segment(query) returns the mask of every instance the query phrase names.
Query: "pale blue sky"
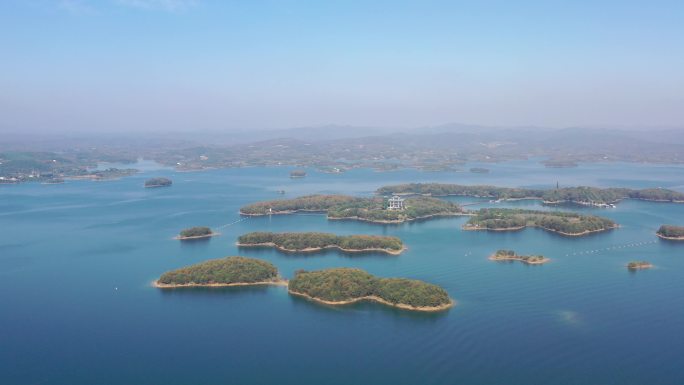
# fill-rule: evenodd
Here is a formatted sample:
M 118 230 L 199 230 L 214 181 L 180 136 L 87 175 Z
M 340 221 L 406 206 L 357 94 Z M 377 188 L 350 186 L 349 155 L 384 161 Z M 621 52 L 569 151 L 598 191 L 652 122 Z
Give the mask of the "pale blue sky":
M 406 127 L 458 122 L 489 125 L 592 126 L 684 126 L 684 1 L 411 1 L 165 0 L 5 0 L 0 3 L 0 130 L 140 130 L 246 129 L 338 124 Z

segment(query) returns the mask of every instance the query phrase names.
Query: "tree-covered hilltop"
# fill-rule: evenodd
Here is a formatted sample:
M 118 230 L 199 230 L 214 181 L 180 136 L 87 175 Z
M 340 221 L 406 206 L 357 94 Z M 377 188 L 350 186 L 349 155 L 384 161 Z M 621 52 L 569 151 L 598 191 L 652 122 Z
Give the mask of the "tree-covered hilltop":
M 388 252 L 399 252 L 403 250 L 403 243 L 399 238 L 387 236 L 357 235 L 340 236 L 328 233 L 312 232 L 290 233 L 252 232 L 238 237 L 238 245 L 243 246 L 271 244 L 280 249 L 287 251 L 302 251 L 319 250 L 325 248 L 334 247 L 349 251 L 380 250 L 384 250 Z
M 515 260 L 523 262 L 529 264 L 541 264 L 546 262 L 550 260 L 542 255 L 519 255 L 513 250 L 508 250 L 500 249 L 495 252 L 489 259 L 497 261 Z
M 569 212 L 551 212 L 531 210 L 499 208 L 479 209 L 463 227 L 467 230 L 513 230 L 528 227 L 539 227 L 549 231 L 557 232 L 566 235 L 581 235 L 593 232 L 602 231 L 615 228 L 617 224 L 611 220 L 606 218 Z
M 210 236 L 214 234 L 210 227 L 203 226 L 197 226 L 182 230 L 179 234 L 179 238 L 189 238 L 202 237 L 206 237 Z
M 453 215 L 462 213 L 462 209 L 455 203 L 429 197 L 412 197 L 405 200 L 403 210 L 388 210 L 386 206 L 386 200 L 379 197 L 364 198 L 339 195 L 312 195 L 292 199 L 278 200 L 257 203 L 242 207 L 240 211 L 243 215 L 260 215 L 290 213 L 301 211 L 311 211 L 326 212 L 329 219 L 355 219 L 376 222 L 403 222 L 432 216 L 447 215 Z
M 656 234 L 664 238 L 675 239 L 679 239 L 684 240 L 684 226 L 666 225 L 661 225 Z
M 362 270 L 353 268 L 337 268 L 310 272 L 301 270 L 296 272 L 295 277 L 289 281 L 288 287 L 290 292 L 297 294 L 302 294 L 317 300 L 332 302 L 351 302 L 363 299 L 377 299 L 395 306 L 414 308 L 418 310 L 425 308 L 439 309 L 449 307 L 452 303 L 446 291 L 438 286 L 420 281 L 400 278 L 382 278 L 376 277 Z
M 405 194 L 440 196 L 460 196 L 483 197 L 500 200 L 513 199 L 540 199 L 547 203 L 571 203 L 601 205 L 613 204 L 627 198 L 652 201 L 675 202 L 680 203 L 684 202 L 684 193 L 666 189 L 649 189 L 635 190 L 624 188 L 600 188 L 583 186 L 577 187 L 565 187 L 553 189 L 537 189 L 500 187 L 485 185 L 474 185 L 470 186 L 453 184 L 429 183 L 413 183 L 380 187 L 376 192 L 380 195 Z
M 158 285 L 195 285 L 199 286 L 206 285 L 231 285 L 229 284 L 272 282 L 277 281 L 278 277 L 278 272 L 275 266 L 268 262 L 257 259 L 236 256 L 219 259 L 209 260 L 201 263 L 164 273 L 157 282 Z
M 153 178 L 146 180 L 144 186 L 149 188 L 150 187 L 162 187 L 169 186 L 173 185 L 171 180 L 167 178 L 160 177 L 158 178 Z
M 240 209 L 240 213 L 246 215 L 263 215 L 294 212 L 301 211 L 310 211 L 325 212 L 332 207 L 345 203 L 356 201 L 363 201 L 363 198 L 357 198 L 349 196 L 339 195 L 311 195 L 288 199 L 284 199 L 259 202 L 245 206 Z

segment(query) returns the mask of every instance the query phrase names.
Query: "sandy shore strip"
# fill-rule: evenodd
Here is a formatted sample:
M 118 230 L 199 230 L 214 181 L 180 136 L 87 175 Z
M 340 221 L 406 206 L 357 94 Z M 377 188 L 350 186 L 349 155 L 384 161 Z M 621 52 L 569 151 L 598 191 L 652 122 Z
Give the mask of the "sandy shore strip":
M 178 288 L 201 287 L 223 287 L 246 286 L 260 286 L 264 285 L 287 286 L 289 281 L 282 279 L 278 280 L 268 281 L 251 282 L 223 283 L 214 283 L 198 284 L 194 283 L 184 284 L 166 284 L 160 283 L 156 280 L 152 282 L 152 286 L 158 288 L 165 289 Z
M 574 237 L 582 236 L 594 233 L 602 232 L 612 230 L 619 228 L 619 225 L 612 226 L 604 229 L 594 230 L 586 230 L 582 232 L 578 233 L 568 233 L 540 226 L 530 225 L 507 228 L 488 228 L 471 226 L 463 225 L 462 229 L 466 231 L 518 231 L 528 227 L 533 227 L 540 228 L 544 230 L 565 236 Z
M 381 304 L 406 310 L 429 312 L 434 312 L 443 311 L 453 307 L 456 303 L 452 298 L 448 304 L 432 307 L 428 306 L 422 307 L 416 307 L 404 304 L 395 304 L 376 296 L 367 296 L 341 301 L 329 301 L 317 298 L 304 293 L 297 292 L 292 290 L 287 290 L 290 294 L 303 297 L 312 301 L 335 306 L 351 304 L 362 301 L 373 301 Z
M 664 236 L 660 234 L 656 233 L 656 236 L 662 239 L 674 241 L 684 241 L 684 237 L 670 237 Z
M 272 247 L 280 251 L 288 253 L 311 253 L 321 251 L 327 249 L 336 249 L 348 253 L 361 253 L 380 252 L 392 255 L 400 255 L 403 251 L 407 250 L 407 247 L 403 247 L 402 249 L 398 250 L 379 248 L 355 249 L 348 249 L 340 247 L 336 245 L 331 245 L 323 247 L 310 247 L 303 249 L 289 249 L 279 246 L 272 242 L 258 243 L 242 243 L 236 242 L 237 247 Z

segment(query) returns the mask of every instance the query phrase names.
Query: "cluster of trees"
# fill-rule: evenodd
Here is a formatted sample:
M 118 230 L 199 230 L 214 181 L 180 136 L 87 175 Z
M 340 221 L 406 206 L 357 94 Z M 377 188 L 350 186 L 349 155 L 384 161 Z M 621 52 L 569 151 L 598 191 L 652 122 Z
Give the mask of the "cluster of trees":
M 180 234 L 181 237 L 191 237 L 206 236 L 211 235 L 213 234 L 212 230 L 208 227 L 204 226 L 195 226 L 197 227 L 192 227 L 181 231 Z
M 646 268 L 651 266 L 651 264 L 649 262 L 645 261 L 632 261 L 627 264 L 628 269 L 633 269 Z
M 159 278 L 158 282 L 162 284 L 176 285 L 191 284 L 220 284 L 243 283 L 251 283 L 276 280 L 278 276 L 278 272 L 276 267 L 270 263 L 257 259 L 236 256 L 206 261 L 201 263 L 165 273 Z
M 172 181 L 167 178 L 159 177 L 157 178 L 152 178 L 145 181 L 145 187 L 161 187 L 168 186 L 172 185 Z
M 386 210 L 386 200 L 380 197 L 364 198 L 337 195 L 312 195 L 291 199 L 277 200 L 255 203 L 241 208 L 241 214 L 258 215 L 281 212 L 314 211 L 327 212 L 329 218 L 339 219 L 355 217 L 371 221 L 403 221 L 431 215 L 443 215 L 461 213 L 461 208 L 457 204 L 434 198 L 426 197 L 413 197 L 405 200 L 405 210 Z
M 260 202 L 244 206 L 240 210 L 241 213 L 255 215 L 262 214 L 268 214 L 271 212 L 307 211 L 317 211 L 324 212 L 333 207 L 354 201 L 364 201 L 364 199 L 341 195 L 310 195 L 291 199 L 284 199 Z
M 635 199 L 639 199 L 653 201 L 684 202 L 684 193 L 679 192 L 667 189 L 655 188 L 650 189 L 634 190 L 629 191 L 629 197 Z
M 371 296 L 375 296 L 394 304 L 401 304 L 416 307 L 431 307 L 447 305 L 451 302 L 447 292 L 438 286 L 420 281 L 400 278 L 378 278 L 360 269 L 348 268 L 337 268 L 318 271 L 308 272 L 303 270 L 297 271 L 294 278 L 289 281 L 289 290 L 299 293 L 303 293 L 315 298 L 330 301 L 346 301 Z
M 462 209 L 458 204 L 431 197 L 413 197 L 405 200 L 403 210 L 386 210 L 386 201 L 381 198 L 367 198 L 363 204 L 357 204 L 357 202 L 352 202 L 331 208 L 328 212 L 329 218 L 350 218 L 355 217 L 366 220 L 373 221 L 399 221 L 412 220 L 418 218 L 435 215 L 447 215 L 461 213 Z
M 547 230 L 559 232 L 572 235 L 581 234 L 588 231 L 597 231 L 610 229 L 616 227 L 616 223 L 609 219 L 590 215 L 585 215 L 569 212 L 550 212 L 531 210 L 495 208 L 497 209 L 482 209 L 477 211 L 475 216 L 472 217 L 465 226 L 486 229 L 505 229 L 528 226 L 537 226 Z
M 498 199 L 509 199 L 532 198 L 541 199 L 547 202 L 561 202 L 603 204 L 611 204 L 625 198 L 630 198 L 657 201 L 684 202 L 684 193 L 666 189 L 651 189 L 635 190 L 624 188 L 600 188 L 583 186 L 577 187 L 567 187 L 552 189 L 540 189 L 512 188 L 483 185 L 477 185 L 469 186 L 453 184 L 427 183 L 412 183 L 392 186 L 385 186 L 378 189 L 377 193 L 382 195 L 401 194 L 417 194 L 437 196 L 447 196 L 451 195 L 460 196 L 484 197 Z
M 397 251 L 403 249 L 403 243 L 399 238 L 386 236 L 360 235 L 339 236 L 334 234 L 315 232 L 289 233 L 253 232 L 239 236 L 238 241 L 241 244 L 254 244 L 273 243 L 278 247 L 290 250 L 301 250 L 309 248 L 322 248 L 331 246 L 335 246 L 344 249 L 362 250 L 367 249 L 385 249 Z
M 290 177 L 293 178 L 302 178 L 306 176 L 308 174 L 303 170 L 294 170 L 290 172 Z
M 667 225 L 663 225 L 658 229 L 657 234 L 665 237 L 676 238 L 684 238 L 684 226 Z
M 513 258 L 518 259 L 524 262 L 530 262 L 530 263 L 543 261 L 546 258 L 542 255 L 517 255 L 515 251 L 511 250 L 505 250 L 501 249 L 496 251 L 494 255 L 494 259 L 509 259 Z

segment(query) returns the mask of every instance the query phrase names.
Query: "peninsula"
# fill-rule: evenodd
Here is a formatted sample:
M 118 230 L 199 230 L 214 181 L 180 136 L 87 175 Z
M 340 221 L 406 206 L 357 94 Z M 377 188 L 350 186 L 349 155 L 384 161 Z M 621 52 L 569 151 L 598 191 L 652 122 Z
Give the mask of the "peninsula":
M 397 237 L 365 235 L 357 235 L 339 236 L 334 234 L 314 232 L 288 233 L 253 232 L 239 236 L 237 246 L 242 247 L 273 247 L 283 252 L 296 253 L 316 252 L 325 249 L 337 249 L 341 251 L 351 253 L 380 252 L 398 256 L 405 248 L 401 240 Z
M 627 268 L 630 270 L 635 270 L 648 269 L 653 267 L 654 266 L 650 263 L 646 261 L 632 261 L 627 264 Z
M 166 187 L 172 185 L 172 181 L 171 180 L 167 178 L 160 177 L 158 178 L 152 178 L 145 181 L 144 186 L 146 188 Z
M 494 254 L 489 257 L 490 260 L 495 261 L 519 261 L 526 264 L 535 265 L 546 263 L 551 260 L 547 258 L 542 255 L 529 255 L 525 256 L 521 255 L 517 255 L 514 250 L 497 250 Z
M 203 226 L 197 226 L 182 230 L 176 238 L 176 239 L 181 240 L 187 240 L 208 238 L 213 236 L 220 235 L 212 231 L 209 227 Z
M 613 229 L 619 227 L 616 223 L 606 218 L 588 215 L 583 215 L 571 212 L 554 212 L 531 210 L 498 208 L 494 209 L 479 209 L 462 228 L 466 230 L 514 231 L 529 227 L 539 227 L 545 230 L 568 236 L 579 236 Z
M 330 305 L 343 305 L 365 300 L 373 301 L 403 309 L 417 311 L 440 311 L 450 308 L 454 303 L 445 290 L 438 286 L 420 281 L 398 278 L 382 278 L 376 277 L 362 270 L 353 268 L 335 268 L 324 270 L 309 272 L 303 270 L 297 271 L 294 278 L 289 281 L 288 290 L 290 294 L 302 296 L 314 301 Z
M 286 281 L 280 279 L 276 267 L 270 263 L 262 260 L 236 256 L 219 259 L 209 260 L 201 263 L 164 273 L 158 280 L 154 282 L 155 287 L 162 288 L 197 287 L 214 287 L 248 285 L 285 285 Z
M 398 208 L 390 207 L 389 200 L 379 197 L 364 198 L 341 195 L 310 195 L 292 199 L 276 200 L 261 202 L 245 206 L 240 209 L 240 214 L 252 216 L 286 214 L 301 212 L 315 212 L 326 213 L 329 220 L 341 220 L 345 219 L 356 220 L 378 223 L 398 223 L 440 216 L 463 215 L 464 213 L 461 207 L 454 203 L 435 198 L 419 196 L 400 199 L 401 203 Z
M 662 239 L 680 241 L 684 241 L 684 226 L 666 225 L 662 225 L 655 234 Z
M 532 199 L 541 200 L 545 204 L 556 204 L 569 203 L 592 206 L 605 207 L 613 205 L 624 199 L 636 199 L 655 202 L 661 202 L 684 203 L 684 193 L 666 189 L 656 188 L 636 190 L 624 188 L 600 188 L 583 186 L 577 187 L 566 187 L 551 189 L 539 189 L 500 187 L 485 185 L 467 185 L 432 183 L 413 183 L 380 187 L 376 192 L 379 195 L 413 195 L 436 196 L 465 196 L 498 200 L 509 200 Z

